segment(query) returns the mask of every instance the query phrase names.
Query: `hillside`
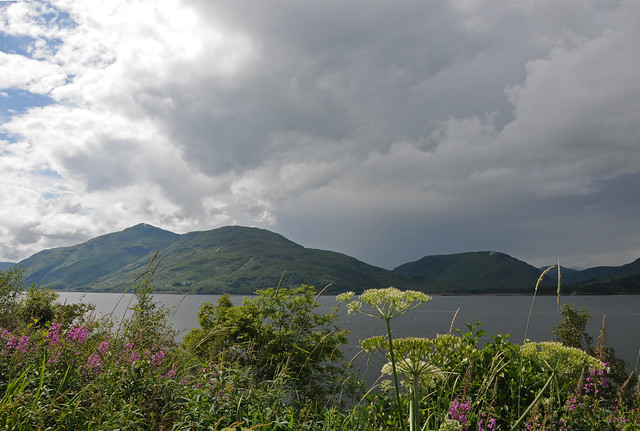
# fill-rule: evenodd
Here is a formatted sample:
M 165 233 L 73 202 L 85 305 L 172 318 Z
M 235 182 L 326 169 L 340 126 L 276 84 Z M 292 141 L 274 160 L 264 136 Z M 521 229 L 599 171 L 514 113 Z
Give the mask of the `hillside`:
M 452 286 L 456 293 L 527 293 L 532 292 L 540 274 L 540 270 L 524 262 L 503 253 L 487 251 L 445 255 L 426 256 L 416 261 L 398 266 L 393 270 L 403 274 L 422 277 Z M 551 285 L 551 281 L 545 281 L 543 286 L 549 289 Z
M 619 267 L 611 267 L 607 266 L 590 268 L 571 275 L 568 284 L 568 288 L 572 293 L 583 294 L 640 294 L 640 258 L 633 262 Z
M 352 257 L 336 252 L 306 248 L 268 230 L 236 226 L 229 226 L 207 231 L 175 234 L 144 223 L 124 230 L 97 237 L 78 245 L 41 251 L 19 263 L 25 270 L 25 282 L 60 290 L 105 291 L 124 291 L 132 286 L 158 251 L 161 261 L 153 278 L 158 292 L 190 293 L 252 293 L 258 289 L 275 286 L 285 271 L 284 284 L 289 287 L 303 284 L 314 285 L 318 290 L 331 283 L 327 292 L 332 294 L 350 290 L 360 292 L 365 289 L 391 286 L 433 293 L 455 294 L 502 293 L 531 293 L 542 270 L 503 253 L 490 251 L 428 256 L 399 266 L 392 271 L 369 265 Z M 562 273 L 562 284 L 565 294 L 593 294 L 640 293 L 640 258 L 634 262 L 618 267 L 597 267 L 579 271 L 567 269 Z M 554 294 L 556 290 L 555 272 L 551 272 L 541 285 L 539 294 Z
M 106 291 L 123 291 L 132 285 L 137 276 L 143 272 L 157 250 L 162 260 L 154 276 L 154 284 L 159 292 L 222 293 L 253 293 L 257 289 L 275 286 L 286 270 L 284 282 L 287 286 L 308 284 L 320 289 L 331 283 L 328 294 L 350 290 L 358 292 L 368 288 L 379 288 L 391 285 L 406 289 L 415 289 L 433 293 L 444 290 L 440 283 L 397 273 L 372 266 L 340 253 L 305 248 L 275 233 L 262 229 L 232 226 L 201 232 L 195 232 L 179 235 L 147 225 L 138 225 L 120 232 L 105 235 L 75 246 L 43 251 L 21 262 L 26 271 L 26 281 L 56 289 Z
M 143 223 L 120 232 L 103 235 L 78 245 L 67 247 L 44 250 L 20 262 L 21 266 L 25 269 L 25 281 L 27 285 L 34 283 L 54 289 L 74 290 L 93 285 L 97 281 L 118 273 L 133 263 L 142 260 L 148 262 L 156 251 L 164 249 L 180 236 Z M 147 265 L 136 265 L 143 267 Z
M 8 269 L 14 265 L 15 265 L 15 263 L 9 262 L 0 262 L 0 271 L 4 271 Z

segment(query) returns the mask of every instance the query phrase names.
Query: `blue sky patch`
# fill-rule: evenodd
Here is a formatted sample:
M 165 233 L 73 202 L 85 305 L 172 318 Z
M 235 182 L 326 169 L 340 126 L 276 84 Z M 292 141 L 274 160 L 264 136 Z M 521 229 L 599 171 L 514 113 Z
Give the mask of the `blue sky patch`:
M 62 179 L 63 177 L 57 172 L 51 169 L 45 168 L 41 168 L 43 169 L 32 170 L 30 173 L 37 176 L 41 177 L 58 179 Z
M 35 41 L 35 39 L 27 36 L 21 36 L 19 37 L 0 32 L 0 51 L 11 54 L 17 54 L 25 56 L 30 57 L 29 48 L 31 44 Z
M 25 90 L 17 89 L 0 89 L 0 122 L 4 122 L 15 115 L 19 115 L 25 112 L 30 108 L 47 106 L 55 102 L 50 96 L 32 93 Z

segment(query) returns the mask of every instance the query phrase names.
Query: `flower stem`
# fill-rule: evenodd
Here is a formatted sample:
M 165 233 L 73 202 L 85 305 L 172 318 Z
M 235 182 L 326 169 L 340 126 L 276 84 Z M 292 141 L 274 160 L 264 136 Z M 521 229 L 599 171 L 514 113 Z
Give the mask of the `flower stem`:
M 389 350 L 392 367 L 393 376 L 396 398 L 396 403 L 397 409 L 402 431 L 406 431 L 406 426 L 404 420 L 400 399 L 399 385 L 398 380 L 396 367 L 396 363 L 394 354 L 392 338 L 390 324 L 390 319 L 385 319 L 387 329 L 389 345 Z

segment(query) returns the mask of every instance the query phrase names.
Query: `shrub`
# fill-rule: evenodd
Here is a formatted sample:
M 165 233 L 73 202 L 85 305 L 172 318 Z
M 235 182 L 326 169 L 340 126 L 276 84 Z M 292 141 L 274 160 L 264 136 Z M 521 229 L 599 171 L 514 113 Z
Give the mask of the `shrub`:
M 347 342 L 346 331 L 335 324 L 336 312 L 321 314 L 312 312 L 319 306 L 315 300 L 315 289 L 309 285 L 296 288 L 272 288 L 258 291 L 256 297 L 243 299 L 242 305 L 233 306 L 228 296 L 221 297 L 217 306 L 203 304 L 199 316 L 200 328 L 193 331 L 185 338 L 185 346 L 205 362 L 220 360 L 230 361 L 249 369 L 256 382 L 272 380 L 283 374 L 287 376 L 289 395 L 300 402 L 309 399 L 323 403 L 327 402 L 338 386 L 345 382 L 344 365 L 340 363 L 342 356 L 340 345 Z

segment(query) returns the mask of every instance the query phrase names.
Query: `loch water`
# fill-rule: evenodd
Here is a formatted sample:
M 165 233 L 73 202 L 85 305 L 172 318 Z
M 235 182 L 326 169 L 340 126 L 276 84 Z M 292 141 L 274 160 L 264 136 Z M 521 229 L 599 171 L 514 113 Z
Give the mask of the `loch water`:
M 489 342 L 497 333 L 509 334 L 512 342 L 522 344 L 532 303 L 532 295 L 501 295 L 439 296 L 435 295 L 432 300 L 391 321 L 394 337 L 416 336 L 433 337 L 437 334 L 449 332 L 455 315 L 459 308 L 452 330 L 467 331 L 466 325 L 478 320 L 486 334 L 480 341 Z M 627 371 L 635 370 L 640 348 L 640 295 L 613 295 L 609 296 L 569 296 L 561 298 L 561 303 L 570 303 L 578 307 L 587 309 L 591 314 L 588 331 L 596 341 L 600 331 L 604 316 L 606 316 L 606 340 L 608 345 L 614 348 L 617 355 L 628 362 Z M 170 308 L 172 325 L 180 334 L 179 339 L 192 328 L 198 327 L 198 312 L 203 302 L 216 303 L 220 295 L 189 295 L 155 294 L 155 301 Z M 132 313 L 127 309 L 135 304 L 135 298 L 132 294 L 60 292 L 60 302 L 82 302 L 95 304 L 97 316 L 110 314 L 116 319 Z M 533 341 L 553 341 L 553 327 L 562 316 L 558 313 L 557 297 L 553 296 L 537 296 L 534 301 L 527 337 Z M 352 358 L 359 350 L 359 341 L 374 335 L 382 335 L 386 333 L 384 321 L 356 313 L 349 316 L 343 306 L 337 323 L 350 331 L 350 344 L 343 348 L 346 360 Z M 327 312 L 336 304 L 334 296 L 321 296 L 319 312 Z M 240 304 L 244 296 L 231 296 L 233 304 Z

